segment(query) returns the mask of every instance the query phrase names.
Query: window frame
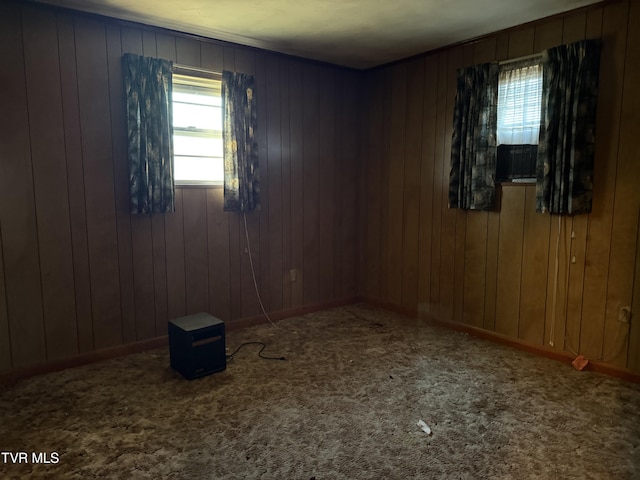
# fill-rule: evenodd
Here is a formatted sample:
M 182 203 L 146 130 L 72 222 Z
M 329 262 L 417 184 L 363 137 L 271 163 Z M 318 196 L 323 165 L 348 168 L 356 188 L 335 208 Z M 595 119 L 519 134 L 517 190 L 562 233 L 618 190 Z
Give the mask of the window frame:
M 516 171 L 519 169 L 515 166 L 517 162 L 516 156 L 525 157 L 535 156 L 537 153 L 538 144 L 522 144 L 501 142 L 503 143 L 497 144 L 496 173 L 496 183 L 528 184 L 535 183 L 537 174 L 535 161 L 533 162 L 532 171 L 522 174 Z M 544 73 L 542 69 L 543 62 L 543 58 L 541 54 L 535 54 L 530 56 L 518 58 L 500 63 L 500 68 L 504 67 L 510 69 L 526 68 L 532 65 L 539 64 L 541 69 L 540 76 L 540 109 L 539 118 L 541 122 L 543 117 L 542 90 L 542 86 L 544 79 Z M 498 97 L 497 111 L 500 111 L 500 95 Z M 500 73 L 499 71 L 498 82 L 498 89 L 500 89 Z M 497 139 L 498 122 L 496 120 L 496 141 Z M 527 103 L 527 98 L 523 96 L 523 102 Z M 506 161 L 514 164 L 505 165 Z M 500 175 L 501 172 L 506 172 L 506 175 Z M 520 152 L 517 156 L 514 152 Z M 521 66 L 513 65 L 514 64 L 521 64 Z
M 214 138 L 222 140 L 222 117 L 220 130 L 214 130 L 190 129 L 176 127 L 172 124 L 174 145 L 173 159 L 174 163 L 174 183 L 176 187 L 222 187 L 224 182 L 223 179 L 219 180 L 183 179 L 179 180 L 175 179 L 176 157 L 193 157 L 197 159 L 198 155 L 176 155 L 175 146 L 175 141 L 176 133 L 182 136 L 192 136 L 202 138 Z M 176 89 L 176 84 L 192 86 L 196 88 L 212 88 L 205 84 L 213 81 L 218 83 L 213 88 L 221 98 L 221 91 L 222 75 L 218 73 L 204 69 L 181 66 L 174 65 L 172 82 L 174 93 Z M 223 162 L 223 157 L 203 155 L 202 157 L 221 158 Z M 172 96 L 172 107 L 176 101 Z

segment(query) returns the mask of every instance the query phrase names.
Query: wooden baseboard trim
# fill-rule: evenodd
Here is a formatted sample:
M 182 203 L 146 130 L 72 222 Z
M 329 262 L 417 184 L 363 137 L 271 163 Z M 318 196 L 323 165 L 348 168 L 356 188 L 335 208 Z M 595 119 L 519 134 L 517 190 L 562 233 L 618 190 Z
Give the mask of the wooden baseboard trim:
M 568 353 L 552 349 L 539 345 L 534 345 L 494 332 L 463 324 L 438 320 L 426 314 L 391 303 L 360 296 L 269 313 L 270 318 L 275 322 L 283 319 L 361 302 L 411 318 L 422 320 L 439 327 L 460 331 L 490 341 L 522 350 L 570 365 L 574 357 Z M 168 336 L 162 336 L 138 342 L 83 354 L 69 358 L 17 369 L 0 375 L 0 385 L 8 385 L 25 378 L 84 365 L 157 348 L 167 347 L 168 343 Z M 586 369 L 616 377 L 635 383 L 640 383 L 640 374 L 601 362 L 590 361 Z M 225 327 L 228 332 L 268 323 L 263 314 L 225 322 Z
M 128 344 L 81 354 L 76 356 L 35 365 L 16 369 L 5 374 L 0 374 L 0 385 L 10 385 L 22 379 L 38 375 L 55 372 L 88 364 L 128 355 L 152 349 L 164 347 L 168 345 L 168 335 Z
M 352 304 L 358 302 L 358 297 L 348 297 L 348 298 L 316 304 L 309 305 L 297 308 L 273 312 L 269 312 L 269 316 L 274 323 L 280 320 L 328 309 Z M 263 314 L 254 316 L 243 318 L 224 323 L 226 331 L 232 331 L 269 323 L 268 319 Z
M 376 307 L 408 317 L 413 318 L 417 318 L 418 314 L 417 309 L 412 309 L 392 303 L 371 298 L 364 296 L 357 298 L 358 302 L 359 301 L 370 305 Z
M 154 349 L 168 346 L 168 336 L 166 335 L 142 341 L 77 355 L 73 357 L 62 359 L 27 367 L 18 368 L 5 373 L 0 373 L 0 385 L 10 385 L 22 379 L 84 365 Z M 269 313 L 270 318 L 275 322 L 287 318 L 355 303 L 357 300 L 355 296 L 348 298 Z M 259 315 L 225 322 L 225 328 L 228 332 L 268 323 L 264 315 Z
M 363 297 L 359 300 L 377 307 L 412 318 L 423 320 L 433 325 L 466 333 L 470 335 L 500 344 L 508 346 L 564 363 L 570 366 L 575 357 L 568 352 L 555 350 L 541 345 L 535 345 L 494 332 L 465 324 L 439 320 L 427 314 L 398 305 L 373 299 Z M 629 370 L 601 362 L 590 360 L 585 370 L 601 373 L 635 383 L 640 383 L 640 374 Z

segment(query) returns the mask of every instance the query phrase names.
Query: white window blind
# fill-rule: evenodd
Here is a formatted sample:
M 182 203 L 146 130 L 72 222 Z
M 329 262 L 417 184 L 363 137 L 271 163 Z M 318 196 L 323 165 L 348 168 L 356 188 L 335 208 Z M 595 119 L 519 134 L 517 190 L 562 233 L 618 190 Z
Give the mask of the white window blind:
M 223 182 L 223 164 L 221 82 L 217 80 L 178 74 L 173 74 L 173 115 L 174 137 L 174 176 L 176 184 L 214 184 Z
M 499 74 L 497 126 L 497 145 L 504 144 L 521 145 L 526 144 L 537 145 L 539 133 L 541 114 L 542 80 L 542 66 L 539 60 L 529 60 L 523 66 L 523 62 L 516 62 L 502 65 Z

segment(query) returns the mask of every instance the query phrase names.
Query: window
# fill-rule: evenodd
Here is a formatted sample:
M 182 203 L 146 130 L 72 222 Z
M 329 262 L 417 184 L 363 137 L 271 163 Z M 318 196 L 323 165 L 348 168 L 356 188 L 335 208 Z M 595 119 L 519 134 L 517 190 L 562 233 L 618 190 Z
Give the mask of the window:
M 542 83 L 543 77 L 541 59 L 537 58 L 507 63 L 500 66 L 498 85 L 497 138 L 498 149 L 497 156 L 497 171 L 498 181 L 535 181 L 537 149 L 541 117 Z
M 219 79 L 173 73 L 173 80 L 174 176 L 176 185 L 208 185 L 222 183 L 223 178 L 222 104 L 221 97 L 221 83 Z

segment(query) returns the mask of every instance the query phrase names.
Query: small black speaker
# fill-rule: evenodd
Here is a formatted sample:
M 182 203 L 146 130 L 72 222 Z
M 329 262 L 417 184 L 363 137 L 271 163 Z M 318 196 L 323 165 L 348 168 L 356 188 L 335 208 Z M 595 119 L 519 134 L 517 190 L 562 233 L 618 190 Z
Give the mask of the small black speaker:
M 206 313 L 199 313 L 168 321 L 168 329 L 171 367 L 188 379 L 193 379 L 224 370 L 226 366 L 226 355 L 224 322 Z

